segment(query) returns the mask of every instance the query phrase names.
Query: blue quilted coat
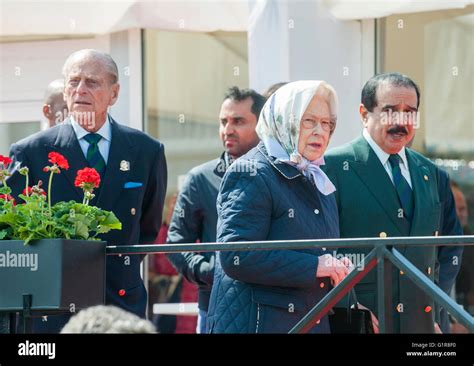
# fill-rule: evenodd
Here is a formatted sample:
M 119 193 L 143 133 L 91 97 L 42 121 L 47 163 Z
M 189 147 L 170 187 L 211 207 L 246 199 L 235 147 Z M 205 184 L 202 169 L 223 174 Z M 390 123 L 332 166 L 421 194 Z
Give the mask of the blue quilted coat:
M 316 278 L 318 257 L 328 252 L 320 248 L 305 250 L 222 251 L 216 257 L 216 266 L 208 316 L 208 328 L 210 333 L 286 333 L 328 292 L 330 285 L 329 278 Z M 217 202 L 218 217 L 217 242 L 224 242 L 339 238 L 337 209 L 334 194 L 323 196 L 311 182 L 295 168 L 268 155 L 263 144 L 261 144 L 233 163 L 224 176 Z M 329 333 L 329 320 L 325 317 L 311 329 L 311 333 Z

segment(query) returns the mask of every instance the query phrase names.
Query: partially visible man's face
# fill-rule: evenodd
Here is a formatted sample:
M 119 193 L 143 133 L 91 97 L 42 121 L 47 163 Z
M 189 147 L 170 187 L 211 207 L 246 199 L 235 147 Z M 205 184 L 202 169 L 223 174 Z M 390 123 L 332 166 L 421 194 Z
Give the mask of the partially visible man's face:
M 119 87 L 119 83 L 111 84 L 111 77 L 103 63 L 96 59 L 86 55 L 78 58 L 70 67 L 65 82 L 64 100 L 66 101 L 69 111 L 74 115 L 76 120 L 82 127 L 90 132 L 95 132 L 100 129 L 106 120 L 108 107 L 114 104 L 118 97 Z M 86 123 L 80 123 L 77 118 L 81 118 Z M 93 120 L 86 117 L 93 114 Z
M 62 122 L 67 116 L 67 105 L 63 98 L 63 94 L 56 94 L 52 99 L 49 104 L 45 104 L 43 108 L 43 112 L 44 116 L 48 119 L 48 127 L 52 127 L 57 124 Z
M 466 227 L 468 223 L 468 209 L 467 202 L 464 195 L 458 188 L 452 186 L 452 190 L 455 202 L 456 212 L 459 219 L 462 227 Z
M 253 101 L 250 97 L 242 101 L 236 101 L 229 99 L 224 100 L 219 114 L 220 124 L 219 134 L 224 146 L 226 152 L 234 158 L 237 158 L 243 155 L 258 144 L 259 140 L 255 130 L 257 123 L 257 117 L 251 111 Z
M 417 120 L 417 96 L 414 88 L 410 88 L 395 86 L 385 82 L 379 85 L 376 92 L 376 99 L 377 103 L 372 112 L 368 111 L 362 103 L 360 106 L 360 111 L 362 122 L 374 140 L 382 150 L 389 154 L 396 154 L 406 145 L 411 141 L 415 134 L 415 128 Z

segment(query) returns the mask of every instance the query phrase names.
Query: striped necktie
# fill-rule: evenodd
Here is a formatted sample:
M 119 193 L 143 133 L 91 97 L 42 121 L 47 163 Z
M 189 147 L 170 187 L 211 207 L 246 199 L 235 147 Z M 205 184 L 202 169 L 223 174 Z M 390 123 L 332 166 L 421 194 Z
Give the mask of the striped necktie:
M 94 133 L 90 133 L 83 137 L 89 144 L 86 158 L 89 164 L 89 167 L 96 169 L 102 178 L 104 173 L 106 166 L 105 161 L 100 152 L 98 145 L 99 141 L 102 139 L 101 135 Z
M 393 178 L 393 182 L 397 192 L 398 196 L 400 202 L 406 219 L 411 222 L 413 215 L 414 203 L 413 196 L 413 192 L 410 186 L 407 181 L 403 176 L 401 172 L 400 165 L 401 157 L 397 154 L 390 155 L 389 160 L 391 166 Z

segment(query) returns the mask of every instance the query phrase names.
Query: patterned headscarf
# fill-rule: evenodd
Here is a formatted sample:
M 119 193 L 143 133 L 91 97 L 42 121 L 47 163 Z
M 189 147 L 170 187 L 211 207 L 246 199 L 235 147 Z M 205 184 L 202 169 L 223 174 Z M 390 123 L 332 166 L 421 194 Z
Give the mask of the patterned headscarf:
M 312 177 L 318 190 L 326 196 L 335 191 L 335 187 L 319 166 L 324 164 L 324 158 L 322 157 L 314 161 L 309 161 L 298 152 L 300 125 L 301 120 L 305 111 L 315 94 L 319 92 L 325 92 L 332 119 L 336 120 L 337 97 L 333 88 L 323 81 L 305 80 L 286 84 L 271 95 L 265 104 L 260 115 L 256 129 L 257 133 L 270 155 L 295 167 L 308 177 Z

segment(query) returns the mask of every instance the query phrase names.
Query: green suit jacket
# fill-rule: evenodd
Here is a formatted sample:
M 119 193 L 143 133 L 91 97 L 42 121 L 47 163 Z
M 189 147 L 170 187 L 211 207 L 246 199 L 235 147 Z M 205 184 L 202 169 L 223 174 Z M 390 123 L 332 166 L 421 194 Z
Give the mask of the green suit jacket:
M 415 205 L 413 218 L 411 224 L 399 214 L 401 206 L 394 186 L 377 156 L 365 139 L 361 136 L 350 143 L 331 150 L 325 156 L 325 171 L 338 190 L 335 193 L 338 206 L 341 238 L 371 237 L 434 236 L 439 231 L 441 208 L 438 191 L 438 168 L 426 158 L 412 150 L 406 149 Z M 409 333 L 434 333 L 434 303 L 402 273 L 394 267 L 392 286 L 392 300 L 394 332 Z M 399 251 L 433 281 L 436 255 L 435 247 L 396 247 Z M 373 269 L 356 287 L 357 300 L 377 314 L 376 269 Z M 371 250 L 342 248 L 337 252 L 359 254 L 366 254 Z

